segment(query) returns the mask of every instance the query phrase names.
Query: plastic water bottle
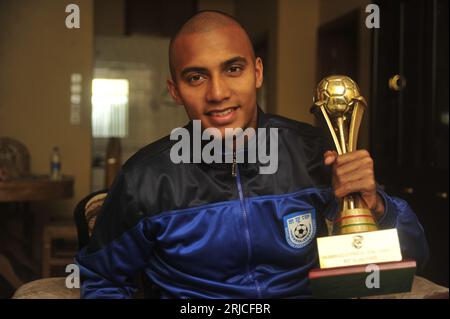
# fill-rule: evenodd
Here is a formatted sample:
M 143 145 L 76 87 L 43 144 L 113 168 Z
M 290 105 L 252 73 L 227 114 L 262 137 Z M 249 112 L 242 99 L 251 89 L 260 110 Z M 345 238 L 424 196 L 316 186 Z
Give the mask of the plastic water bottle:
M 50 179 L 53 180 L 57 180 L 61 179 L 61 158 L 59 150 L 59 148 L 55 146 L 53 149 L 51 156 L 50 163 Z

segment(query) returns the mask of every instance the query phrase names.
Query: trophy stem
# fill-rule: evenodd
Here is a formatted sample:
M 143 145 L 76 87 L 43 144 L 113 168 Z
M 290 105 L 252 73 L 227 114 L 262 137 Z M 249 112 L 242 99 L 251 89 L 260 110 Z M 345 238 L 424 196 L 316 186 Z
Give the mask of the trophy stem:
M 347 196 L 348 204 L 349 209 L 354 209 L 355 207 L 355 205 L 354 200 L 352 196 Z
M 344 120 L 342 116 L 341 116 L 337 118 L 338 127 L 340 139 L 340 141 L 342 152 L 343 154 L 347 153 L 347 149 L 346 145 L 344 129 Z
M 345 234 L 364 232 L 377 230 L 376 222 L 370 210 L 362 207 L 357 206 L 355 202 L 356 200 L 353 195 L 349 195 L 343 198 L 343 205 L 338 222 L 339 233 Z M 339 136 L 339 143 L 343 154 L 346 154 L 348 150 L 344 126 L 344 116 L 338 116 L 336 119 Z
M 344 128 L 344 120 L 343 116 L 341 116 L 337 118 L 338 129 L 339 133 L 340 143 L 341 149 L 343 154 L 347 153 L 347 145 L 345 137 Z M 348 197 L 344 198 L 345 203 L 344 207 L 348 209 L 354 209 L 355 205 L 354 200 L 352 196 L 346 196 Z

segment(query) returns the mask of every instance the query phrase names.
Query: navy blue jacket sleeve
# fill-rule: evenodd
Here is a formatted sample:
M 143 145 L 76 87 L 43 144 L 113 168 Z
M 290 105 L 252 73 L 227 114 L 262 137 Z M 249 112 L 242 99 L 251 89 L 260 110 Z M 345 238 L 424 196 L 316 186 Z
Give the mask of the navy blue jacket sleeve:
M 399 198 L 390 196 L 378 188 L 378 194 L 383 198 L 385 207 L 385 213 L 378 222 L 380 228 L 385 229 L 396 228 L 398 232 L 402 256 L 405 259 L 416 259 L 418 271 L 424 268 L 429 256 L 428 244 L 425 235 L 424 230 L 417 217 L 407 202 Z
M 116 179 L 102 207 L 101 213 L 97 219 L 92 237 L 88 246 L 82 249 L 75 258 L 80 270 L 81 280 L 81 298 L 131 298 L 137 289 L 135 283 L 140 270 L 147 264 L 153 244 L 147 235 L 145 220 L 141 212 L 132 187 L 128 185 L 125 175 L 121 172 Z

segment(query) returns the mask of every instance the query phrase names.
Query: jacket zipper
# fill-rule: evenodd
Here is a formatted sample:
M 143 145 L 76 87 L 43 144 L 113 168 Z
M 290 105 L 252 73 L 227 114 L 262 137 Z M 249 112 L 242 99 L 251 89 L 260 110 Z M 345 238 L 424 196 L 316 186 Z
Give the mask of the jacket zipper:
M 237 186 L 242 210 L 244 219 L 245 230 L 245 234 L 247 246 L 248 255 L 247 264 L 247 272 L 249 277 L 255 284 L 257 292 L 258 298 L 262 298 L 261 290 L 258 282 L 253 276 L 250 270 L 250 261 L 252 252 L 250 242 L 250 236 L 248 224 L 248 215 L 245 202 L 245 199 L 243 195 L 242 186 L 238 166 L 236 162 L 236 154 L 234 151 L 233 155 L 232 174 L 233 177 L 236 177 L 236 182 Z
M 233 156 L 232 171 L 232 177 L 236 177 L 237 175 L 236 171 L 237 167 L 236 158 L 236 154 L 237 153 L 233 152 Z

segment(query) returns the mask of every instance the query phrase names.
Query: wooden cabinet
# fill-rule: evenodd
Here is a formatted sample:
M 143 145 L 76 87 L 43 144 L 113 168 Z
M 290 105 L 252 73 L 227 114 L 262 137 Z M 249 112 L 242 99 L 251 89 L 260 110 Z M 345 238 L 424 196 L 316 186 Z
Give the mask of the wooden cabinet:
M 448 265 L 449 237 L 448 216 L 449 212 L 448 197 L 448 147 L 449 76 L 448 69 L 448 0 L 384 0 L 376 2 L 380 6 L 381 20 L 381 27 L 373 32 L 373 45 L 372 96 L 370 112 L 370 138 L 371 150 L 375 160 L 378 181 L 386 186 L 386 192 L 407 200 L 415 211 L 424 227 L 430 247 L 430 261 L 422 275 L 440 284 L 448 286 Z

